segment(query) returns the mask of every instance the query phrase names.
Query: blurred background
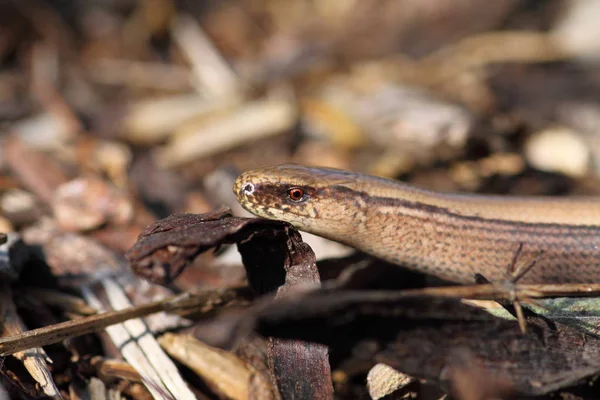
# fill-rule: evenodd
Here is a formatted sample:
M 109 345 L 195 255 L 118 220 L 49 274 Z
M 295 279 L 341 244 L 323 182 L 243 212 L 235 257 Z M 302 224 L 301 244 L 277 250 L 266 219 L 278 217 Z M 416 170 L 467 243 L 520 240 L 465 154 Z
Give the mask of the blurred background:
M 334 167 L 394 178 L 439 191 L 540 195 L 600 194 L 598 176 L 600 145 L 600 5 L 597 0 L 233 0 L 213 1 L 191 0 L 0 0 L 0 232 L 18 232 L 27 243 L 47 246 L 50 238 L 65 238 L 64 247 L 45 248 L 47 254 L 64 257 L 67 252 L 82 252 L 71 236 L 90 240 L 120 257 L 132 245 L 143 228 L 156 220 L 177 212 L 205 213 L 225 203 L 242 216 L 230 186 L 241 170 L 285 162 Z M 178 283 L 180 290 L 198 286 L 225 287 L 244 280 L 244 272 L 238 261 L 221 261 L 220 268 L 212 267 L 213 254 L 201 256 L 201 267 L 183 276 Z M 330 244 L 314 245 L 318 257 L 346 251 Z M 67 263 L 55 262 L 52 275 L 61 276 Z
M 203 212 L 231 199 L 227 185 L 240 170 L 284 162 L 330 166 L 407 180 L 439 190 L 558 194 L 574 191 L 571 180 L 594 175 L 599 146 L 600 6 L 595 0 L 536 1 L 496 0 L 303 1 L 245 0 L 238 1 L 100 0 L 82 2 L 65 0 L 0 1 L 0 218 L 0 230 L 11 231 L 31 222 L 47 207 L 63 229 L 87 232 L 116 225 L 129 227 L 143 207 L 147 221 L 181 211 Z M 116 241 L 124 250 L 138 234 L 133 227 L 129 236 Z

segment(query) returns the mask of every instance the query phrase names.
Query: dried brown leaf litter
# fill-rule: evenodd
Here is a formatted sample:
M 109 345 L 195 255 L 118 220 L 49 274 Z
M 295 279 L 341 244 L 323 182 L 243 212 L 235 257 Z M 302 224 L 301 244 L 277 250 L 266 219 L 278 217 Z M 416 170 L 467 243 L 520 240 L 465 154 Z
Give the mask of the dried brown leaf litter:
M 102 314 L 39 330 L 16 340 L 1 340 L 0 345 L 5 355 L 14 352 L 15 348 L 8 347 L 28 341 L 27 347 L 52 343 L 87 332 L 93 332 L 117 321 L 129 321 L 133 315 L 142 316 L 161 311 L 198 314 L 201 309 L 213 312 L 229 304 L 234 306 L 233 311 L 201 322 L 193 330 L 195 336 L 211 344 L 227 348 L 236 348 L 255 333 L 270 338 L 267 348 L 270 370 L 280 392 L 302 394 L 312 398 L 327 396 L 331 383 L 327 348 L 310 342 L 325 343 L 341 364 L 355 370 L 365 370 L 380 362 L 419 378 L 438 383 L 449 390 L 465 390 L 455 385 L 470 381 L 464 376 L 477 376 L 489 383 L 478 389 L 495 395 L 503 393 L 542 394 L 575 384 L 597 373 L 596 353 L 599 346 L 595 337 L 531 313 L 526 315 L 528 330 L 524 335 L 516 322 L 492 316 L 487 312 L 461 303 L 460 297 L 502 298 L 502 288 L 497 286 L 487 290 L 477 287 L 417 289 L 393 292 L 346 289 L 343 281 L 321 289 L 314 285 L 319 280 L 313 253 L 299 238 L 298 233 L 285 224 L 234 217 L 226 209 L 207 215 L 175 215 L 148 227 L 128 256 L 141 255 L 138 259 L 132 259 L 132 266 L 143 273 L 156 264 L 147 262 L 165 247 L 187 245 L 182 232 L 193 232 L 206 239 L 196 244 L 196 253 L 237 240 L 248 270 L 251 284 L 259 291 L 268 292 L 281 285 L 273 276 L 281 276 L 285 282 L 275 299 L 265 298 L 253 306 L 242 300 L 245 295 L 241 291 L 228 298 L 225 292 L 208 297 L 186 296 L 134 308 L 120 313 Z M 544 285 L 528 288 L 525 294 L 544 295 Z M 181 258 L 175 256 L 176 271 L 180 272 Z M 161 266 L 169 268 L 169 262 L 161 258 Z M 270 377 L 261 375 L 260 382 L 269 382 Z M 162 281 L 170 274 L 157 275 Z M 104 287 L 110 287 L 109 281 L 104 281 Z M 303 388 L 301 382 L 311 382 Z
M 0 2 L 0 369 L 0 398 L 131 399 L 443 398 L 476 399 L 531 395 L 579 399 L 598 397 L 597 375 L 598 282 L 585 285 L 524 285 L 507 271 L 508 280 L 458 288 L 368 257 L 338 243 L 297 231 L 287 224 L 252 218 L 236 202 L 230 187 L 240 171 L 289 162 L 334 167 L 393 178 L 436 191 L 531 195 L 600 195 L 597 162 L 599 152 L 598 7 L 593 1 L 443 0 L 323 1 L 232 0 L 227 2 L 110 0 L 24 0 Z

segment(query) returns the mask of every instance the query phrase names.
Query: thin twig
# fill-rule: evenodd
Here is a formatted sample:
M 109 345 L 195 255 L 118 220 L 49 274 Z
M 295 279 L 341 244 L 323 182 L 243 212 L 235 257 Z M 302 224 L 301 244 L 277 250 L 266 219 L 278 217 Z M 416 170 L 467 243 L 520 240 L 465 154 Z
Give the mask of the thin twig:
M 209 312 L 217 306 L 222 307 L 234 302 L 244 296 L 243 288 L 237 289 L 212 291 L 195 295 L 184 294 L 171 297 L 144 305 L 128 308 L 122 310 L 106 312 L 99 314 L 32 330 L 16 335 L 0 338 L 0 356 L 5 356 L 31 348 L 44 346 L 60 342 L 64 340 L 94 332 L 98 332 L 109 326 L 126 321 L 130 319 L 144 317 L 148 315 L 163 311 L 187 314 L 195 310 L 199 312 Z
M 96 315 L 32 330 L 21 334 L 0 338 L 0 356 L 5 356 L 31 348 L 44 346 L 60 342 L 67 339 L 86 334 L 103 330 L 108 326 L 123 322 L 129 319 L 142 317 L 162 311 L 188 314 L 194 312 L 209 312 L 217 302 L 210 297 L 216 294 L 211 292 L 207 294 L 191 295 L 187 294 L 175 296 L 159 301 L 118 311 L 112 311 Z M 484 284 L 467 286 L 439 287 L 405 290 L 398 293 L 399 297 L 424 296 L 447 298 L 482 300 L 500 300 L 521 301 L 534 298 L 572 297 L 600 296 L 600 284 L 517 284 L 512 291 L 500 284 Z M 224 302 L 233 302 L 235 298 L 229 298 Z M 222 297 L 227 297 L 228 293 L 224 293 Z

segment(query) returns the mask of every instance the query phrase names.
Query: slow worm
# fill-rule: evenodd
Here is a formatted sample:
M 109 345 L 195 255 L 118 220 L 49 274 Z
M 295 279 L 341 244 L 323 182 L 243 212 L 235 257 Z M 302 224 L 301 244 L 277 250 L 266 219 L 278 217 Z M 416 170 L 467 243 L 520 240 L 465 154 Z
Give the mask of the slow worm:
M 493 281 L 505 279 L 509 265 L 519 246 L 523 247 L 522 259 L 537 259 L 536 265 L 521 281 L 528 283 L 600 282 L 600 198 L 521 197 L 439 193 L 421 189 L 396 181 L 331 169 L 306 167 L 297 165 L 281 165 L 244 172 L 238 177 L 233 188 L 238 200 L 243 207 L 257 216 L 289 222 L 302 231 L 310 232 L 354 247 L 379 258 L 459 283 L 473 283 L 476 272 Z

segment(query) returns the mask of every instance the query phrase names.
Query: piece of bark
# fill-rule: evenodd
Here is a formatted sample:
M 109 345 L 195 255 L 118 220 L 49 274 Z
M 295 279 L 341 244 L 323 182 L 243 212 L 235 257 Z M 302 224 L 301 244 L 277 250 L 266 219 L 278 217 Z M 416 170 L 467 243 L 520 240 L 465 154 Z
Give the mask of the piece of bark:
M 298 340 L 293 340 L 278 338 L 269 338 L 269 363 L 283 399 L 303 398 L 308 399 L 333 399 L 333 390 L 329 360 L 328 348 L 320 344 Z M 320 279 L 317 267 L 315 254 L 309 246 L 303 242 L 299 233 L 294 230 L 289 230 L 286 245 L 284 264 L 286 270 L 285 283 L 278 288 L 276 298 L 283 298 L 296 292 L 309 290 L 320 284 Z M 239 247 L 243 255 L 250 250 L 248 246 L 256 243 L 252 242 Z M 257 251 L 253 247 L 252 252 Z
M 258 399 L 263 397 L 262 393 L 266 391 L 265 383 L 272 391 L 272 395 L 274 399 L 281 399 L 281 395 L 275 386 L 273 385 L 271 371 L 268 358 L 268 340 L 258 335 L 250 335 L 238 346 L 232 352 L 247 364 L 257 376 L 263 376 L 271 378 L 266 382 L 258 379 L 252 382 L 250 386 L 249 398 L 254 399 Z
M 284 297 L 292 293 L 315 287 L 320 282 L 314 254 L 308 245 L 302 242 L 300 234 L 287 223 L 253 218 L 233 218 L 228 209 L 223 208 L 213 213 L 201 215 L 180 214 L 171 216 L 148 227 L 141 235 L 137 243 L 127 254 L 133 270 L 162 283 L 173 278 L 201 252 L 226 243 L 237 243 L 251 287 L 259 294 L 278 290 L 277 297 Z M 333 394 L 327 348 L 322 345 L 295 340 L 273 339 L 269 347 L 269 365 L 282 398 L 303 398 L 326 399 L 333 398 Z

